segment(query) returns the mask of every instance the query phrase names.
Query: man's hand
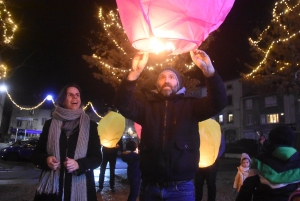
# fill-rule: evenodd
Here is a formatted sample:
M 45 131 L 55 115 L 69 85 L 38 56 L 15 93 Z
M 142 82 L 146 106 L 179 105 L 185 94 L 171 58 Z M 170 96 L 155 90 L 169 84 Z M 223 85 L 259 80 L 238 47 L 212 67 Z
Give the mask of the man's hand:
M 56 159 L 57 158 L 53 156 L 49 156 L 48 158 L 47 156 L 47 164 L 50 169 L 55 170 L 58 168 L 59 168 L 60 162 Z
M 190 54 L 193 61 L 203 72 L 206 77 L 210 77 L 214 75 L 215 71 L 215 70 L 213 66 L 209 57 L 204 51 L 196 49 L 197 50 L 190 51 Z
M 132 60 L 132 69 L 129 74 L 127 78 L 127 79 L 132 81 L 137 79 L 138 78 L 145 67 L 147 63 L 149 55 L 149 53 L 143 52 L 139 52 L 137 53 L 136 53 Z
M 68 158 L 69 157 L 66 157 L 66 161 L 64 162 L 64 166 L 65 166 L 69 173 L 71 173 L 79 168 L 79 166 L 76 160 Z

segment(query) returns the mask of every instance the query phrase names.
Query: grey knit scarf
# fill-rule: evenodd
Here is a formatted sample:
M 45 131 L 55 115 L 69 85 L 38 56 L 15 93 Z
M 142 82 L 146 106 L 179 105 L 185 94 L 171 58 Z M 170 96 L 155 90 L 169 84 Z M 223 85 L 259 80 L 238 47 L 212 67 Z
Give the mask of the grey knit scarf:
M 68 130 L 72 130 L 78 126 L 78 118 L 79 120 L 79 134 L 75 151 L 74 160 L 86 157 L 87 149 L 88 148 L 89 134 L 90 120 L 87 114 L 81 109 L 75 110 L 71 110 L 63 108 L 57 106 L 54 112 L 52 113 L 53 117 L 49 130 L 47 145 L 47 151 L 49 155 L 55 156 L 58 161 L 60 161 L 60 152 L 59 141 L 62 129 Z M 43 171 L 41 178 L 38 185 L 37 192 L 40 194 L 58 194 L 59 190 L 59 181 L 60 171 L 58 168 L 57 170 Z M 87 201 L 87 197 L 86 178 L 85 174 L 78 176 L 73 172 L 72 178 L 71 197 L 71 201 Z M 63 166 L 63 164 L 60 165 Z

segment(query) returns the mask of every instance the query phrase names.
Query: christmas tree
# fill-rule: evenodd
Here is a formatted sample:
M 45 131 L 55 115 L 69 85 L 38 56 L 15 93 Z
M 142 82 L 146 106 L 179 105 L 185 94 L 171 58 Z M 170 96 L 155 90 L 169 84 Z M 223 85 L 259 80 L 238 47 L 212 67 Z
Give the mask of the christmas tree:
M 289 94 L 294 93 L 298 94 L 300 91 L 299 77 L 297 80 L 297 73 L 299 73 L 300 65 L 299 67 L 300 57 L 299 53 L 300 49 L 300 15 L 299 17 L 300 9 L 300 5 L 298 0 L 282 0 L 275 3 L 273 10 L 273 17 L 270 23 L 263 31 L 255 30 L 257 36 L 256 40 L 250 38 L 249 41 L 251 46 L 252 58 L 260 60 L 259 64 L 255 67 L 247 65 L 252 68 L 252 72 L 246 75 L 243 75 L 242 81 L 252 86 L 258 93 L 271 93 L 275 92 L 279 94 Z

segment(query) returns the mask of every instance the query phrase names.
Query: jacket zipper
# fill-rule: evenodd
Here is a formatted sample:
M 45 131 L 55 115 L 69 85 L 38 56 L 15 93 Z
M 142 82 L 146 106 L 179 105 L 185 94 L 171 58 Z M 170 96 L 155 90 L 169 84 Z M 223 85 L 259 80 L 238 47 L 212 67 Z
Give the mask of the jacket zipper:
M 165 140 L 166 136 L 165 138 L 166 134 L 166 128 L 167 124 L 166 126 L 167 120 L 167 115 L 168 101 L 165 101 L 166 111 L 165 109 L 164 120 L 164 129 L 162 142 L 163 144 L 162 143 L 163 151 L 165 150 Z
M 164 128 L 162 142 L 162 150 L 164 154 L 165 151 L 165 144 L 166 134 L 167 118 L 168 105 L 168 101 L 166 99 L 165 104 L 165 108 L 166 106 L 164 117 Z M 163 161 L 163 168 L 164 170 L 166 166 L 165 161 L 164 159 Z

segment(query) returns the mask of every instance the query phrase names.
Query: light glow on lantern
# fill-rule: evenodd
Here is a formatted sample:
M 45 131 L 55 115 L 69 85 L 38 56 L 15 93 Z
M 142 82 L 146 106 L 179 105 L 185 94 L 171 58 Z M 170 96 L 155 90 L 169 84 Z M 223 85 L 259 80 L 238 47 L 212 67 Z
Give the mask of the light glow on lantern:
M 170 54 L 172 55 L 176 55 L 188 52 L 195 49 L 200 46 L 205 39 L 222 24 L 233 5 L 234 0 L 167 0 L 163 1 L 157 0 L 130 0 L 126 1 L 122 0 L 116 0 L 120 18 L 124 29 L 129 40 L 133 47 L 143 52 L 152 52 L 152 49 L 149 50 L 149 43 L 152 37 L 160 38 L 163 41 L 173 41 L 174 49 Z M 162 51 L 162 45 L 157 45 L 155 51 L 155 52 Z M 166 48 L 164 43 L 163 48 Z
M 114 10 L 109 11 L 108 16 L 104 13 L 102 8 L 100 6 L 98 14 L 98 17 L 103 28 L 107 36 L 108 37 L 112 40 L 115 46 L 118 50 L 122 52 L 122 54 L 127 55 L 126 51 L 121 47 L 122 45 L 118 43 L 116 38 L 114 38 L 112 33 L 114 29 L 118 29 L 125 34 L 125 31 L 119 22 L 119 20 L 118 11 L 112 11 Z M 93 57 L 93 58 L 97 59 L 100 65 L 106 68 L 110 69 L 114 71 L 118 71 L 123 73 L 127 73 L 131 71 L 131 69 L 121 69 L 103 61 L 99 55 L 95 53 L 94 52 Z M 145 69 L 148 70 L 152 70 L 157 66 L 164 66 L 166 62 L 167 63 L 172 62 L 176 57 L 176 55 L 172 56 L 174 57 L 168 58 L 164 61 L 160 63 L 156 63 L 155 65 L 147 65 Z M 175 48 L 173 43 L 171 42 L 167 42 L 162 49 L 166 49 L 168 51 L 174 51 Z M 191 69 L 195 66 L 193 62 L 192 62 L 188 64 L 184 64 L 187 69 Z M 124 37 L 123 41 L 130 43 L 126 37 Z M 117 78 L 120 83 L 122 79 L 120 78 L 116 75 Z M 154 44 L 152 49 L 157 49 Z M 155 53 L 160 51 L 153 51 Z M 157 41 L 156 43 L 154 39 L 154 43 L 157 44 Z
M 97 129 L 101 144 L 102 145 L 106 147 L 112 148 L 115 147 L 118 142 L 121 138 L 123 134 L 125 127 L 125 116 L 124 118 L 121 114 L 111 111 L 103 117 L 99 122 Z
M 172 42 L 167 42 L 165 46 L 165 49 L 169 52 L 173 52 L 175 50 L 175 46 L 174 45 Z
M 159 54 L 161 52 L 165 51 L 169 52 L 173 52 L 175 49 L 175 47 L 173 43 L 171 42 L 167 42 L 164 44 L 159 38 L 153 37 L 150 40 L 150 49 L 157 54 Z
M 155 38 L 151 38 L 150 41 L 150 48 L 157 54 L 160 52 L 164 51 L 164 47 L 165 48 L 163 44 L 158 40 L 160 39 L 158 39 L 154 37 Z

